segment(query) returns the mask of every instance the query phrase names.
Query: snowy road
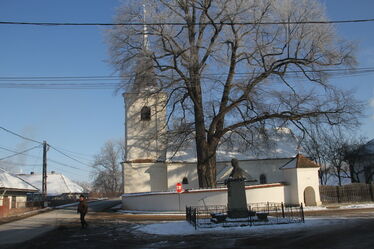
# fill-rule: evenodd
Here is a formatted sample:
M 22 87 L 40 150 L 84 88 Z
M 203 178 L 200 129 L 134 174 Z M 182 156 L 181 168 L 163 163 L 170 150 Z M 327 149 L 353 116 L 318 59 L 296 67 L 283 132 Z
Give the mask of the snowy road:
M 76 205 L 70 205 L 56 210 L 46 212 L 13 222 L 7 223 L 0 225 L 0 248 L 4 247 L 8 244 L 14 244 L 23 242 L 34 238 L 42 235 L 48 232 L 52 231 L 62 225 L 68 223 L 79 223 L 79 217 L 76 212 Z M 107 200 L 103 201 L 89 202 L 89 212 L 98 212 L 106 209 L 118 204 L 121 201 L 117 200 Z
M 374 243 L 374 209 L 359 209 L 336 212 L 332 211 L 326 211 L 320 216 L 307 217 L 306 224 L 297 224 L 234 228 L 220 228 L 212 230 L 194 230 L 190 225 L 183 221 L 155 222 L 156 221 L 131 222 L 124 216 L 120 214 L 100 213 L 89 218 L 90 226 L 87 230 L 81 230 L 78 224 L 63 225 L 57 230 L 49 233 L 42 237 L 8 249 L 29 249 L 36 248 L 45 249 L 49 248 L 58 249 L 74 248 L 79 249 L 98 248 L 108 248 L 112 249 L 121 248 L 195 248 L 203 249 L 208 248 L 226 248 L 289 249 L 360 249 L 372 248 Z

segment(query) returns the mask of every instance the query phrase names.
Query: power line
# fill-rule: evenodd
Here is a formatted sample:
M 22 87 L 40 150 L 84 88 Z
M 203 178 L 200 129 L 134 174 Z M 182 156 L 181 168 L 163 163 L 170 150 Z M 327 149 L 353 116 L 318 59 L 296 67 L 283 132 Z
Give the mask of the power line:
M 40 89 L 73 90 L 104 90 L 109 89 L 113 90 L 119 87 L 119 83 L 108 83 L 104 82 L 88 83 L 53 83 L 54 80 L 61 81 L 66 81 L 75 80 L 80 81 L 80 77 L 67 76 L 65 77 L 43 77 L 0 77 L 0 88 L 25 89 Z M 374 73 L 374 67 L 364 67 L 360 68 L 352 69 L 335 68 L 325 69 L 315 70 L 317 71 L 307 70 L 303 71 L 299 70 L 290 70 L 285 73 L 291 77 L 295 76 L 299 73 L 311 73 L 315 72 L 320 73 L 325 73 L 333 77 L 346 76 L 344 77 L 353 76 L 358 76 L 358 75 Z M 222 76 L 226 74 L 221 73 L 207 73 L 202 75 L 207 77 L 212 76 Z M 99 77 L 107 77 L 105 76 L 85 76 L 84 79 L 88 80 L 92 78 L 94 81 L 100 79 Z M 236 77 L 250 75 L 254 73 L 244 72 L 235 73 Z M 34 83 L 35 79 L 39 79 L 42 81 L 46 81 L 49 79 L 50 83 Z M 20 81 L 31 81 L 31 83 L 17 83 Z M 11 81 L 13 83 L 1 82 L 6 80 Z M 125 76 L 126 78 L 131 76 Z M 115 79 L 120 79 L 119 77 Z
M 48 146 L 53 149 L 66 157 L 67 157 L 72 160 L 79 163 L 89 167 L 91 167 L 91 165 L 85 163 L 66 154 L 65 153 L 50 145 Z
M 87 172 L 87 171 L 80 168 L 75 167 L 64 163 L 62 163 L 58 161 L 54 160 L 50 158 L 48 158 L 48 161 L 55 163 L 59 165 L 67 167 L 78 170 L 82 171 Z
M 62 22 L 28 22 L 6 21 L 0 21 L 0 25 L 23 25 L 46 26 L 141 26 L 145 25 L 150 26 L 158 26 L 162 25 L 175 26 L 186 26 L 186 23 L 178 22 L 135 22 L 113 23 L 102 23 L 98 22 L 96 23 L 84 23 Z M 290 21 L 268 22 L 224 22 L 204 23 L 198 22 L 192 24 L 197 25 L 258 25 L 277 25 L 300 24 L 336 24 L 355 23 L 359 23 L 374 22 L 374 18 L 370 18 L 368 19 L 359 19 L 337 20 L 325 21 L 321 20 L 309 21 Z
M 35 146 L 26 150 L 19 152 L 16 153 L 8 156 L 6 157 L 0 158 L 0 161 L 3 160 L 13 157 L 18 155 L 23 154 L 27 152 L 36 148 L 39 148 L 40 146 L 41 145 L 36 145 L 38 146 Z
M 1 129 L 11 134 L 21 138 L 25 140 L 26 140 L 40 144 L 44 144 L 42 142 L 29 138 L 26 137 L 14 132 L 10 130 L 0 126 L 0 130 Z
M 1 158 L 0 160 L 2 160 L 18 155 L 26 153 L 28 151 L 33 149 L 37 147 L 39 147 L 42 145 L 39 145 L 32 148 L 21 152 L 17 152 L 13 150 L 3 147 L 0 146 L 0 150 L 1 149 L 14 153 L 16 153 L 12 155 L 4 158 Z M 51 163 L 52 162 L 61 166 L 67 167 L 78 170 L 84 171 L 87 172 L 84 170 L 79 168 L 54 160 L 50 158 L 48 159 Z M 27 155 L 27 156 L 39 159 L 41 158 L 33 155 Z M 36 164 L 32 166 L 39 166 L 42 164 Z M 12 164 L 14 164 L 13 162 Z

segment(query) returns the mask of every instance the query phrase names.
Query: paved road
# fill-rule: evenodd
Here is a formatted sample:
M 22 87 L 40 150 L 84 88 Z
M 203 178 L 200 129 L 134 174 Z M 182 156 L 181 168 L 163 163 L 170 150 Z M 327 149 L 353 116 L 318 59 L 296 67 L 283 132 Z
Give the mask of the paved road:
M 138 249 L 159 248 L 187 249 L 192 248 L 200 249 L 215 248 L 268 249 L 362 249 L 373 248 L 374 242 L 374 210 L 346 210 L 337 214 L 333 212 L 334 216 L 327 216 L 328 212 L 324 212 L 325 216 L 319 216 L 318 219 L 323 219 L 322 224 L 318 221 L 316 225 L 306 224 L 294 229 L 287 229 L 283 227 L 279 229 L 275 228 L 267 232 L 255 231 L 242 233 L 234 232 L 199 232 L 188 235 L 158 235 L 145 233 L 138 229 L 152 221 L 136 222 L 129 222 L 126 216 L 114 213 L 93 213 L 89 219 L 90 225 L 88 229 L 81 229 L 77 222 L 61 226 L 56 230 L 36 239 L 6 249 L 67 249 L 97 249 L 108 248 L 113 249 L 134 248 Z
M 24 242 L 51 231 L 55 229 L 63 224 L 74 222 L 79 223 L 79 217 L 76 212 L 76 205 L 71 206 L 45 212 L 31 217 L 16 221 L 0 225 L 0 248 L 8 244 L 14 244 Z M 89 202 L 89 212 L 100 212 L 119 204 L 121 200 L 102 200 L 102 201 Z

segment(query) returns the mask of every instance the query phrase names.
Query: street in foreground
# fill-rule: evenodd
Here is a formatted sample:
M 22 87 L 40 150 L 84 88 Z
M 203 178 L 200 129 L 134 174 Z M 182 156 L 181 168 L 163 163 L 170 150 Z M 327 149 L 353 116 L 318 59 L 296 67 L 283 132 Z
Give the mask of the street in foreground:
M 321 248 L 338 249 L 350 249 L 371 248 L 374 243 L 374 210 L 349 210 L 337 213 L 337 216 L 332 217 L 330 212 L 322 216 L 308 217 L 305 224 L 294 224 L 256 227 L 230 228 L 223 228 L 212 230 L 205 229 L 196 231 L 184 221 L 152 222 L 129 221 L 127 216 L 114 213 L 96 213 L 89 216 L 89 228 L 82 230 L 78 221 L 60 225 L 58 229 L 26 243 L 5 247 L 9 249 L 32 249 L 36 248 L 45 249 L 49 248 L 58 249 L 74 248 L 78 249 L 89 248 L 205 248 L 254 248 L 258 249 L 267 248 L 281 248 L 294 249 L 305 248 L 317 249 Z

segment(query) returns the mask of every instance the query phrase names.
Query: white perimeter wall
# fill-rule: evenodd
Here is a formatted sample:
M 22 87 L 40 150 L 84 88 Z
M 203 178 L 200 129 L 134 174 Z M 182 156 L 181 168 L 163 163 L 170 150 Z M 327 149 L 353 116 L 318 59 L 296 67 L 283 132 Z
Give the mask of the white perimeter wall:
M 180 194 L 173 192 L 146 193 L 130 194 L 124 194 L 122 197 L 122 208 L 126 210 L 153 211 L 184 211 L 186 206 L 222 205 L 227 205 L 227 191 L 226 187 L 221 189 L 199 190 L 193 190 L 189 192 L 184 192 Z M 275 184 L 264 185 L 246 186 L 246 192 L 247 202 L 250 203 L 271 202 L 275 202 L 279 203 L 284 202 L 284 185 L 277 183 Z

